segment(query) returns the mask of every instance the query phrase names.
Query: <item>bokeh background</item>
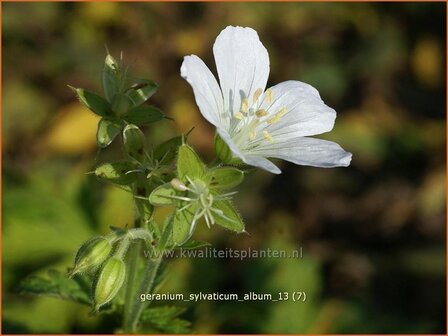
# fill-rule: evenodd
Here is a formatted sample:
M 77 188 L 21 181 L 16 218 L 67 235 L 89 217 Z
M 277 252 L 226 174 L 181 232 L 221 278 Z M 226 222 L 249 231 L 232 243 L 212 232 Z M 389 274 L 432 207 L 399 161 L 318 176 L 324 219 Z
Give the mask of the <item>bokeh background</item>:
M 108 233 L 108 225 L 123 226 L 132 222 L 132 201 L 130 195 L 85 174 L 93 168 L 97 153 L 95 138 L 97 118 L 79 105 L 66 83 L 101 92 L 100 77 L 106 44 L 113 55 L 122 52 L 132 74 L 156 80 L 162 87 L 151 101 L 173 118 L 146 129 L 149 144 L 156 144 L 195 126 L 189 140 L 205 160 L 212 160 L 213 128 L 199 115 L 190 86 L 178 75 L 183 55 L 198 54 L 214 70 L 212 44 L 218 33 L 229 24 L 256 28 L 271 57 L 270 85 L 293 78 L 316 86 L 327 104 L 339 111 L 335 129 L 322 137 L 336 141 L 354 154 L 351 167 L 325 170 L 280 163 L 284 173 L 278 176 L 256 171 L 245 182 L 235 202 L 246 220 L 250 235 L 237 235 L 218 229 L 199 228 L 195 238 L 211 241 L 215 247 L 292 249 L 303 246 L 303 259 L 262 259 L 241 261 L 233 259 L 175 260 L 171 276 L 162 290 L 174 292 L 253 292 L 307 291 L 307 303 L 281 302 L 274 303 L 206 302 L 184 305 L 188 308 L 183 317 L 191 321 L 194 333 L 445 333 L 445 215 L 446 211 L 445 140 L 446 8 L 444 3 L 262 3 L 2 3 L 3 91 L 2 103 L 3 197 L 2 311 L 3 333 L 113 333 L 118 321 L 88 315 L 89 308 L 51 298 L 21 295 L 16 291 L 22 279 L 31 274 L 44 274 L 49 268 L 66 271 L 78 246 L 91 235 Z M 101 154 L 102 158 L 118 158 L 123 152 L 118 142 Z

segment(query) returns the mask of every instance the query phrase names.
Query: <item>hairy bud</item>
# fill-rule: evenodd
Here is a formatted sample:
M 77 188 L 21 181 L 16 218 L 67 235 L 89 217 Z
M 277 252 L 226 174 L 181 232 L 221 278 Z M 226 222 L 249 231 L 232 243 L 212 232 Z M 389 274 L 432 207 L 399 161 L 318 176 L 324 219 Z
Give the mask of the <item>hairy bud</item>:
M 72 276 L 78 273 L 87 271 L 88 270 L 99 266 L 106 260 L 110 253 L 112 249 L 112 245 L 106 238 L 102 237 L 95 237 L 85 242 L 80 248 L 77 253 L 75 258 L 74 267 L 70 275 Z
M 98 310 L 100 307 L 109 302 L 115 297 L 121 288 L 124 282 L 126 273 L 126 269 L 123 260 L 117 257 L 111 257 L 104 265 L 100 272 L 94 288 L 94 294 L 95 310 Z

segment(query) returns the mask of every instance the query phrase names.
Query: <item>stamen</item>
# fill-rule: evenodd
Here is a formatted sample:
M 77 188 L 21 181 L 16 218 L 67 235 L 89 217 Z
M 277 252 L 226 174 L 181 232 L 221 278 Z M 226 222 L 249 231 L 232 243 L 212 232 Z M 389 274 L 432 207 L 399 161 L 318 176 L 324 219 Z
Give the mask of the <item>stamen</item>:
M 276 116 L 279 116 L 279 118 L 283 117 L 288 111 L 289 110 L 285 107 L 283 108 L 276 113 Z
M 260 118 L 266 116 L 268 114 L 266 110 L 262 109 L 260 109 L 256 111 L 255 114 L 258 118 Z
M 272 93 L 273 93 L 271 88 L 268 88 L 265 93 L 267 102 L 269 104 L 273 103 L 272 102 Z
M 241 112 L 245 113 L 247 112 L 249 108 L 249 104 L 247 98 L 244 98 L 241 103 Z
M 271 125 L 277 122 L 281 119 L 281 117 L 277 115 L 274 115 L 274 116 L 268 119 L 267 118 L 267 122 L 270 126 Z
M 234 115 L 235 118 L 239 120 L 241 120 L 245 117 L 244 116 L 241 112 L 236 112 Z
M 253 102 L 255 103 L 263 92 L 262 88 L 259 88 L 254 92 L 253 97 Z
M 273 138 L 269 132 L 267 131 L 263 131 L 263 135 L 265 139 L 271 143 L 273 142 Z
M 251 141 L 255 139 L 256 137 L 256 132 L 254 131 L 250 131 L 249 134 L 249 140 L 251 140 Z

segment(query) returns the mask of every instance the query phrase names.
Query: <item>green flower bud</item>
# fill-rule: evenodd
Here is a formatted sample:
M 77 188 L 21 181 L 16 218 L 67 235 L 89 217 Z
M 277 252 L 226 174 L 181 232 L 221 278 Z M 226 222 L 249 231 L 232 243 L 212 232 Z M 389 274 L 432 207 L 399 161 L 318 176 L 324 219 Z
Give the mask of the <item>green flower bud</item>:
M 100 272 L 100 273 L 95 285 L 94 294 L 95 309 L 97 312 L 100 307 L 109 302 L 115 297 L 121 288 L 124 282 L 126 274 L 126 269 L 123 260 L 114 256 L 107 260 Z
M 100 265 L 106 260 L 110 253 L 112 249 L 112 244 L 106 238 L 102 237 L 96 237 L 89 240 L 82 245 L 78 251 L 75 258 L 74 267 L 70 275 L 71 276 L 81 272 L 84 272 L 92 268 L 98 267 Z

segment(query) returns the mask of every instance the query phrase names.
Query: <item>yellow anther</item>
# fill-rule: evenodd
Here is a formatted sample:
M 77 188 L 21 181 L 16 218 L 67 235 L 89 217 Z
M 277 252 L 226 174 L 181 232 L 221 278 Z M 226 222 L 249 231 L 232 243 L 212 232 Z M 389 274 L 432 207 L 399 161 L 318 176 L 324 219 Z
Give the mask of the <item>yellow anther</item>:
M 251 141 L 255 139 L 256 137 L 256 132 L 254 131 L 250 131 L 249 134 L 249 140 L 251 140 Z
M 274 116 L 268 119 L 267 118 L 267 122 L 270 126 L 271 125 L 279 121 L 282 118 L 278 115 L 274 115 Z
M 272 94 L 272 89 L 270 88 L 268 89 L 267 89 L 265 93 L 267 102 L 269 104 L 273 103 L 272 102 L 272 98 L 273 98 L 272 96 L 273 92 Z
M 260 109 L 256 111 L 255 114 L 258 118 L 260 118 L 266 116 L 268 114 L 266 110 L 262 109 Z
M 241 103 L 241 112 L 246 113 L 248 111 L 249 107 L 248 101 L 247 98 L 244 98 Z
M 260 88 L 259 88 L 254 92 L 253 97 L 253 102 L 255 103 L 259 98 L 263 92 L 264 91 Z
M 283 108 L 276 113 L 276 117 L 277 116 L 280 118 L 284 116 L 288 111 L 288 109 L 284 107 L 285 108 Z
M 236 112 L 234 115 L 235 118 L 239 120 L 241 120 L 245 117 L 244 116 L 241 112 Z
M 269 132 L 267 131 L 263 131 L 263 135 L 266 140 L 272 143 L 273 142 L 273 138 Z

